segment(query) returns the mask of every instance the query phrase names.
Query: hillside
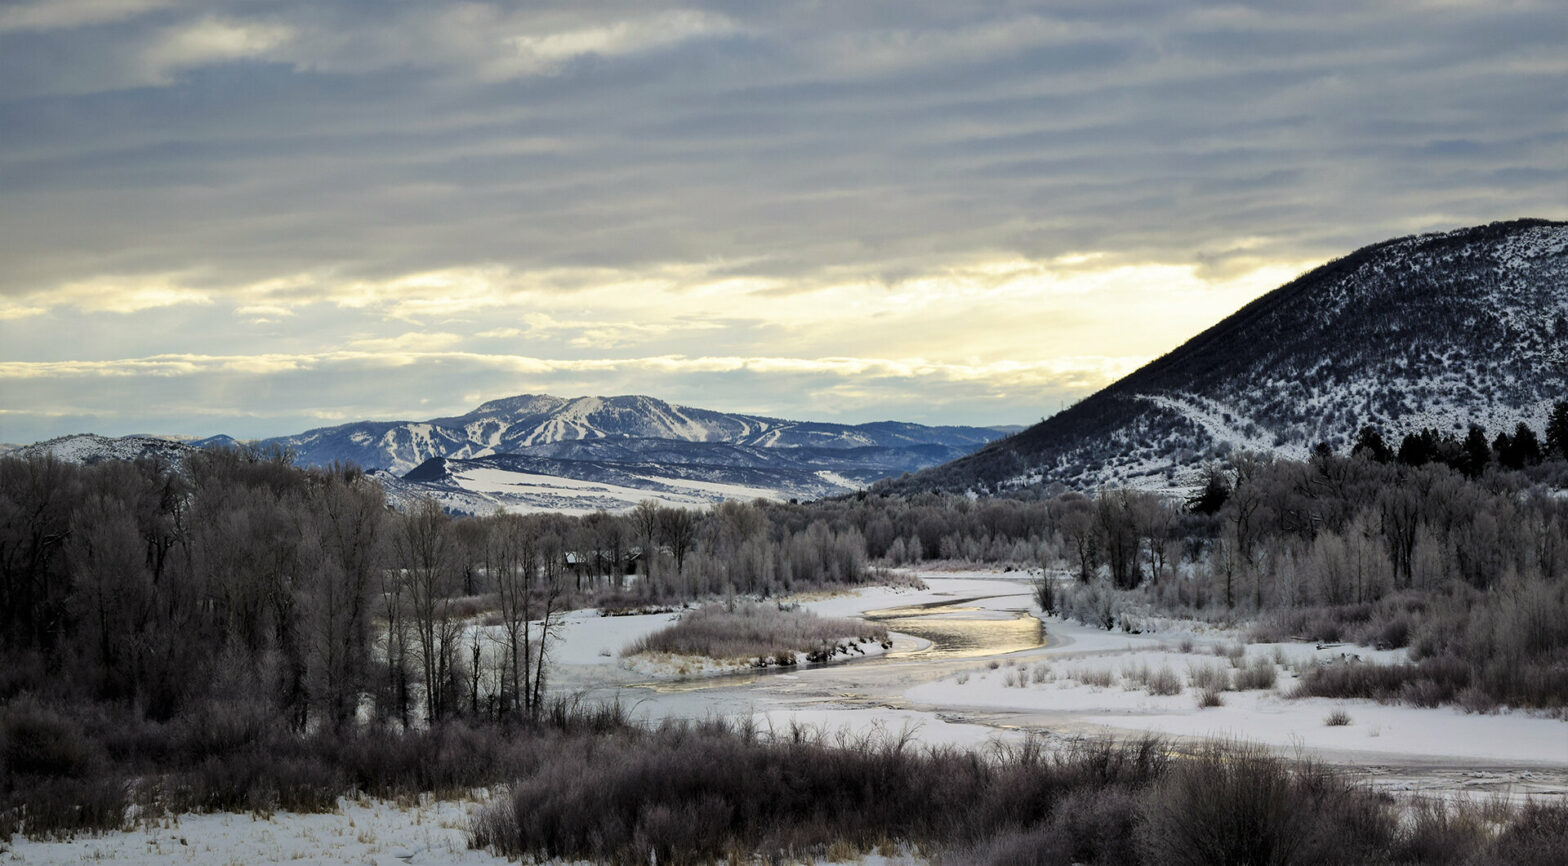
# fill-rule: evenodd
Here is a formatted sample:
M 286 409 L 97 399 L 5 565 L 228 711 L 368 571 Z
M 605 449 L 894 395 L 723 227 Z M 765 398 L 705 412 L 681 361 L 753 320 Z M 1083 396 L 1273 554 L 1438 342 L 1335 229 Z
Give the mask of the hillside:
M 1086 489 L 1113 482 L 1160 488 L 1190 481 L 1198 466 L 1239 449 L 1302 457 L 1319 441 L 1343 451 L 1362 424 L 1376 425 L 1392 438 L 1425 427 L 1462 432 L 1472 420 L 1494 433 L 1524 420 L 1540 431 L 1551 403 L 1568 395 L 1568 223 L 1522 220 L 1385 241 L 1331 262 L 1258 299 L 1176 349 L 1054 417 L 951 463 L 878 486 L 886 491 L 1018 489 L 1053 484 Z
M 160 437 L 144 435 L 132 435 L 120 437 L 106 437 L 94 434 L 73 434 L 14 448 L 5 454 L 22 458 L 47 455 L 66 462 L 89 465 L 108 460 L 155 459 L 166 463 L 178 465 L 196 448 L 192 445 Z

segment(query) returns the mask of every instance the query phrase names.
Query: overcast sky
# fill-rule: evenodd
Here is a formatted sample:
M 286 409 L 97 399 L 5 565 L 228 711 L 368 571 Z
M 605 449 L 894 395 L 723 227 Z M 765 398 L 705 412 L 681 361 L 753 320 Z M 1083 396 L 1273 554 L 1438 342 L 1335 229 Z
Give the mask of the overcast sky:
M 1308 268 L 1385 237 L 1525 216 L 1568 218 L 1568 3 L 1446 0 L 1391 2 L 989 2 L 481 3 L 289 0 L 9 0 L 0 4 L 0 441 L 24 442 L 69 432 L 270 435 L 362 418 L 429 418 L 516 393 L 647 394 L 690 405 L 811 420 L 1029 423 L 1121 376 Z

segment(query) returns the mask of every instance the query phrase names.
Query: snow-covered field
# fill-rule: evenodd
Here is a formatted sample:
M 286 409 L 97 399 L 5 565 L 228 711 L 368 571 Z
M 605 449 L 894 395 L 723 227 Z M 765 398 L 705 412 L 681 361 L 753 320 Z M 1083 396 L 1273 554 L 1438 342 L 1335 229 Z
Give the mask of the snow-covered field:
M 197 864 L 216 866 L 285 863 L 332 863 L 395 866 L 399 864 L 498 864 L 510 861 L 467 847 L 467 827 L 482 801 L 476 791 L 476 798 L 460 801 L 430 801 L 406 805 L 380 800 L 342 800 L 338 812 L 330 814 L 277 813 L 270 817 L 229 814 L 185 815 L 144 828 L 69 841 L 35 842 L 15 838 L 10 851 L 0 851 L 0 863 L 55 864 L 94 862 L 130 864 Z
M 558 476 L 506 471 L 492 468 L 473 468 L 456 473 L 453 478 L 456 485 L 480 501 L 489 503 L 492 510 L 504 507 L 515 512 L 545 511 L 569 514 L 586 514 L 596 510 L 624 511 L 647 499 L 670 507 L 703 508 L 721 500 L 749 501 L 759 498 L 778 500 L 782 498 L 777 491 L 759 487 L 667 477 L 638 476 L 650 486 L 636 487 Z
M 1568 769 L 1568 722 L 1520 713 L 1480 715 L 1449 707 L 1428 709 L 1370 701 L 1286 697 L 1299 677 L 1281 668 L 1275 688 L 1220 692 L 1221 706 L 1199 708 L 1191 670 L 1231 672 L 1231 662 L 1207 652 L 1184 653 L 1165 649 L 1157 639 L 1123 639 L 1124 648 L 1106 647 L 1101 634 L 1075 636 L 1095 639 L 1102 649 L 1085 652 L 1076 643 L 1022 656 L 1009 665 L 963 672 L 907 690 L 905 696 L 918 703 L 951 709 L 979 708 L 1031 715 L 1080 731 L 1145 731 L 1173 736 L 1247 740 L 1292 751 L 1304 750 L 1332 760 L 1361 758 L 1516 762 Z M 1344 648 L 1315 650 L 1309 645 L 1252 645 L 1247 658 L 1271 664 L 1277 649 L 1290 665 L 1335 658 Z M 1152 694 L 1124 676 L 1128 670 L 1169 670 L 1184 681 L 1181 692 L 1170 695 Z M 1089 685 L 1075 678 L 1107 672 L 1117 679 L 1110 685 Z M 1350 724 L 1330 725 L 1325 722 L 1337 710 L 1349 716 Z M 1052 633 L 1073 637 L 1079 628 L 1053 623 Z M 1361 657 L 1386 661 L 1396 654 L 1362 650 Z
M 1383 664 L 1404 659 L 1403 651 L 1303 644 L 1253 644 L 1237 655 L 1237 634 L 1193 624 L 1167 623 L 1158 634 L 1126 635 L 1051 619 L 1044 622 L 1043 642 L 1018 642 L 1019 612 L 1033 612 L 1029 574 L 926 571 L 926 589 L 880 587 L 798 600 L 821 616 L 898 615 L 900 623 L 927 605 L 936 640 L 896 633 L 893 650 L 884 656 L 816 666 L 736 672 L 724 666 L 678 666 L 629 662 L 619 654 L 630 641 L 671 624 L 675 613 L 603 617 L 592 611 L 572 612 L 552 653 L 553 686 L 594 700 L 619 699 L 642 719 L 719 717 L 754 721 L 761 730 L 783 733 L 802 725 L 829 739 L 906 738 L 921 744 L 983 749 L 1013 743 L 1032 733 L 1058 745 L 1083 736 L 1153 732 L 1177 738 L 1223 738 L 1250 741 L 1335 763 L 1387 788 L 1439 795 L 1568 798 L 1568 721 L 1518 712 L 1479 716 L 1451 708 L 1426 709 L 1368 701 L 1286 698 L 1302 665 L 1353 655 Z M 184 816 L 174 825 L 70 842 L 17 842 L 0 862 L 303 862 L 348 863 L 492 862 L 487 854 L 465 850 L 465 830 L 476 800 L 407 806 L 375 801 L 349 801 L 334 815 Z M 1272 688 L 1221 692 L 1222 705 L 1200 709 L 1192 679 L 1246 665 L 1275 665 L 1277 679 Z M 957 621 L 967 641 L 995 626 L 999 650 L 944 653 L 939 643 Z M 1166 670 L 1180 682 L 1176 694 L 1153 694 L 1138 682 Z M 1349 724 L 1326 724 L 1335 710 L 1348 716 Z

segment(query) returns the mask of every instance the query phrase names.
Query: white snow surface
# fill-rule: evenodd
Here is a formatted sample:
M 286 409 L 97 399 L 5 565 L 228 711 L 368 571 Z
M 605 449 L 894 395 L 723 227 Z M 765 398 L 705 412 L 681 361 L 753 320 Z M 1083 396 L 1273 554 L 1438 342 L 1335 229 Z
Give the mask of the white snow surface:
M 67 841 L 32 841 L 14 838 L 9 853 L 0 848 L 0 863 L 55 864 L 98 862 L 125 864 L 368 864 L 372 866 L 397 866 L 403 864 L 498 864 L 511 861 L 467 847 L 467 829 L 472 816 L 488 795 L 477 791 L 472 799 L 461 801 L 426 800 L 416 805 L 403 806 L 383 800 L 342 800 L 336 814 L 300 814 L 281 812 L 265 818 L 227 813 L 184 815 L 154 826 Z
M 982 666 L 908 690 L 904 695 L 917 703 L 948 708 L 980 708 L 1050 716 L 1078 731 L 1120 734 L 1141 731 L 1174 736 L 1245 741 L 1350 760 L 1364 757 L 1516 762 L 1568 768 L 1568 722 L 1524 713 L 1470 714 L 1452 707 L 1424 708 L 1362 700 L 1286 697 L 1300 678 L 1282 668 L 1275 689 L 1221 692 L 1223 706 L 1200 709 L 1190 680 L 1192 667 L 1231 670 L 1231 662 L 1210 652 L 1181 653 L 1155 638 L 1116 636 L 1054 621 L 1050 632 L 1073 641 L 1062 646 L 1017 656 L 1014 665 L 991 670 Z M 1250 645 L 1246 658 L 1271 659 L 1277 648 L 1291 665 L 1334 660 L 1345 650 L 1378 664 L 1402 661 L 1403 652 L 1338 647 L 1319 650 L 1307 644 Z M 1125 682 L 1125 672 L 1140 668 L 1169 669 L 1185 680 L 1180 694 L 1159 696 Z M 1110 671 L 1118 680 L 1110 686 L 1086 685 L 1071 677 Z M 1054 679 L 1016 686 L 1019 671 L 1030 674 L 1037 668 L 1047 669 Z M 1337 709 L 1350 715 L 1350 725 L 1329 726 L 1325 719 Z
M 489 513 L 504 508 L 514 513 L 547 512 L 582 515 L 601 510 L 616 512 L 629 510 L 642 501 L 651 500 L 662 506 L 684 508 L 704 508 L 723 500 L 749 501 L 760 498 L 778 501 L 783 498 L 778 491 L 759 487 L 667 477 L 638 476 L 649 483 L 649 487 L 636 487 L 558 476 L 508 471 L 494 468 L 476 467 L 455 473 L 452 477 L 457 487 L 469 496 L 452 499 L 448 506 L 468 513 Z

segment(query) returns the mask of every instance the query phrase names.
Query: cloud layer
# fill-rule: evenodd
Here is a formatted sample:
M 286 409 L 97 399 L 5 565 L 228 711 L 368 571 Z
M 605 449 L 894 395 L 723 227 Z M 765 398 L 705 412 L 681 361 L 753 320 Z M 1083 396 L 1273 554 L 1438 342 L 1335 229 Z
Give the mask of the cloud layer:
M 510 392 L 646 393 L 699 405 L 809 418 L 1027 423 L 1163 351 L 1310 265 L 1382 237 L 1528 215 L 1562 218 L 1568 189 L 1568 13 L 1559 2 L 1211 3 L 531 3 L 51 1 L 0 9 L 0 334 L 0 440 L 24 440 L 80 428 L 278 434 L 327 417 L 439 414 Z

